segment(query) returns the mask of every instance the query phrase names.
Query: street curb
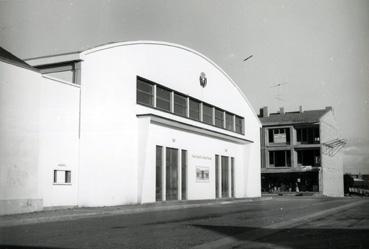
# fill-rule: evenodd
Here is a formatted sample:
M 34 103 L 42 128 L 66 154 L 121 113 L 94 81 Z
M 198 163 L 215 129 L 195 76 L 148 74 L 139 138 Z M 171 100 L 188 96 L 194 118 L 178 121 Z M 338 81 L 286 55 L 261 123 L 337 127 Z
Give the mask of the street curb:
M 256 198 L 251 198 L 245 199 L 216 201 L 197 203 L 177 203 L 173 205 L 164 205 L 152 206 L 138 205 L 126 206 L 108 207 L 96 208 L 95 210 L 91 210 L 83 208 L 77 208 L 70 210 L 60 209 L 52 211 L 51 210 L 28 214 L 21 214 L 4 216 L 0 216 L 0 227 L 7 227 L 51 222 L 64 221 L 69 221 L 87 218 L 91 218 L 104 217 L 118 215 L 125 215 L 142 213 L 164 211 L 177 210 L 210 206 L 225 205 L 244 203 L 258 201 L 263 201 L 272 200 L 272 197 L 258 197 Z M 27 215 L 35 215 L 35 217 L 21 217 Z

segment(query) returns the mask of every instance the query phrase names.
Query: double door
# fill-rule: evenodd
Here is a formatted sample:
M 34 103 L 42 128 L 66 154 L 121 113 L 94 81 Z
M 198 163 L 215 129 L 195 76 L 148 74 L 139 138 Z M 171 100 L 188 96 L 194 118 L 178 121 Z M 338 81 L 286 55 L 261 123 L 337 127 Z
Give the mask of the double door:
M 160 146 L 156 146 L 156 201 L 171 200 L 178 200 L 180 199 L 185 200 L 187 197 L 187 151 L 174 148 L 164 147 Z M 165 161 L 162 159 L 165 158 Z

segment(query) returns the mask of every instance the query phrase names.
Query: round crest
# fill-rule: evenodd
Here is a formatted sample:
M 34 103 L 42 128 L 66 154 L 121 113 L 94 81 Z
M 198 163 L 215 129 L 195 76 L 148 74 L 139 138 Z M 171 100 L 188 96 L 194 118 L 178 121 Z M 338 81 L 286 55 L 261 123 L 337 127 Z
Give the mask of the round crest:
M 202 71 L 199 78 L 200 81 L 200 85 L 203 87 L 205 87 L 207 83 L 207 81 L 206 74 L 203 72 Z

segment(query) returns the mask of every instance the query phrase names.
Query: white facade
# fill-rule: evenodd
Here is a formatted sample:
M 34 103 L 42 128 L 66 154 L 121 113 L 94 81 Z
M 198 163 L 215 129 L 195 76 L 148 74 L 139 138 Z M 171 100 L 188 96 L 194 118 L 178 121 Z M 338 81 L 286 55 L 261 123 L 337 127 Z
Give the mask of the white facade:
M 80 86 L 50 79 L 49 77 L 34 73 L 40 80 L 38 88 L 34 90 L 35 99 L 41 100 L 37 108 L 40 117 L 36 126 L 38 130 L 38 149 L 27 151 L 39 159 L 32 164 L 39 171 L 38 192 L 37 198 L 42 199 L 44 207 L 63 206 L 104 206 L 165 201 L 167 188 L 171 184 L 177 188 L 174 199 L 216 199 L 215 160 L 217 154 L 219 158 L 218 190 L 222 192 L 228 185 L 228 193 L 217 197 L 260 197 L 260 123 L 250 104 L 235 83 L 212 61 L 195 51 L 178 45 L 160 42 L 130 42 L 105 45 L 78 54 L 30 60 L 29 64 L 37 66 L 47 63 L 64 62 L 65 59 L 78 61 L 80 70 Z M 196 121 L 189 117 L 189 102 L 190 98 L 219 108 L 233 118 L 233 131 Z M 154 93 L 154 104 L 150 107 L 137 102 L 137 81 L 139 76 L 152 82 Z M 171 111 L 163 111 L 156 108 L 156 91 L 161 85 L 171 90 Z M 173 113 L 173 91 L 183 94 L 187 101 L 187 117 L 182 117 Z M 61 175 L 56 176 L 58 182 L 53 182 L 55 170 L 71 172 L 70 183 L 59 182 Z M 227 181 L 222 184 L 221 160 L 228 165 Z M 235 121 L 238 116 L 243 118 L 244 132 L 236 132 Z M 175 158 L 168 163 L 166 159 L 166 151 L 173 147 Z M 173 166 L 168 170 L 174 170 L 175 181 L 166 175 L 167 164 Z M 207 82 L 205 87 L 200 85 L 199 77 L 202 72 L 206 74 Z M 162 147 L 161 166 L 158 166 L 157 146 Z M 156 190 L 159 185 L 161 198 L 157 199 Z M 159 180 L 155 170 L 161 169 L 161 176 Z M 198 171 L 206 178 L 199 180 Z M 181 172 L 185 164 L 185 172 Z M 181 186 L 185 186 L 184 193 Z
M 36 71 L 0 61 L 0 112 L 1 116 L 0 123 L 0 214 L 20 213 L 40 210 L 44 207 L 77 205 L 77 178 L 73 178 L 71 184 L 54 184 L 53 179 L 54 170 L 78 172 L 78 135 L 79 109 L 78 105 L 79 91 L 79 86 L 45 77 Z

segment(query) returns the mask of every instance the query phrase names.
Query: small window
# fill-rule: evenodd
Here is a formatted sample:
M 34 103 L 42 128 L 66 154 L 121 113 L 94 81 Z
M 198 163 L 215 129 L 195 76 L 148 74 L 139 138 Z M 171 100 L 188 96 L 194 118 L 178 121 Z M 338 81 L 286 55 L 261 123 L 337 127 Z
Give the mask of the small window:
M 200 118 L 200 102 L 190 98 L 189 103 L 189 116 L 191 119 L 198 120 L 199 122 Z
M 213 107 L 209 105 L 204 103 L 203 106 L 203 122 L 209 124 L 213 124 Z
M 224 128 L 224 112 L 221 110 L 217 108 L 215 110 L 215 126 L 217 127 Z
M 54 170 L 53 173 L 53 183 L 56 184 L 71 184 L 71 171 L 67 170 Z
M 137 103 L 143 104 L 146 105 L 153 106 L 153 85 L 138 78 L 137 81 Z
M 234 115 L 230 114 L 231 113 L 226 113 L 226 129 L 232 131 L 234 130 Z
M 65 171 L 65 183 L 71 183 L 71 171 Z
M 244 123 L 244 119 L 240 117 L 236 116 L 235 119 L 235 124 L 236 132 L 240 134 L 243 134 L 244 129 L 243 127 Z
M 179 115 L 182 116 L 186 117 L 187 115 L 187 98 L 185 96 L 175 93 L 174 96 L 174 113 Z
M 167 111 L 171 111 L 171 91 L 161 87 L 157 86 L 156 97 L 156 107 L 163 110 Z

